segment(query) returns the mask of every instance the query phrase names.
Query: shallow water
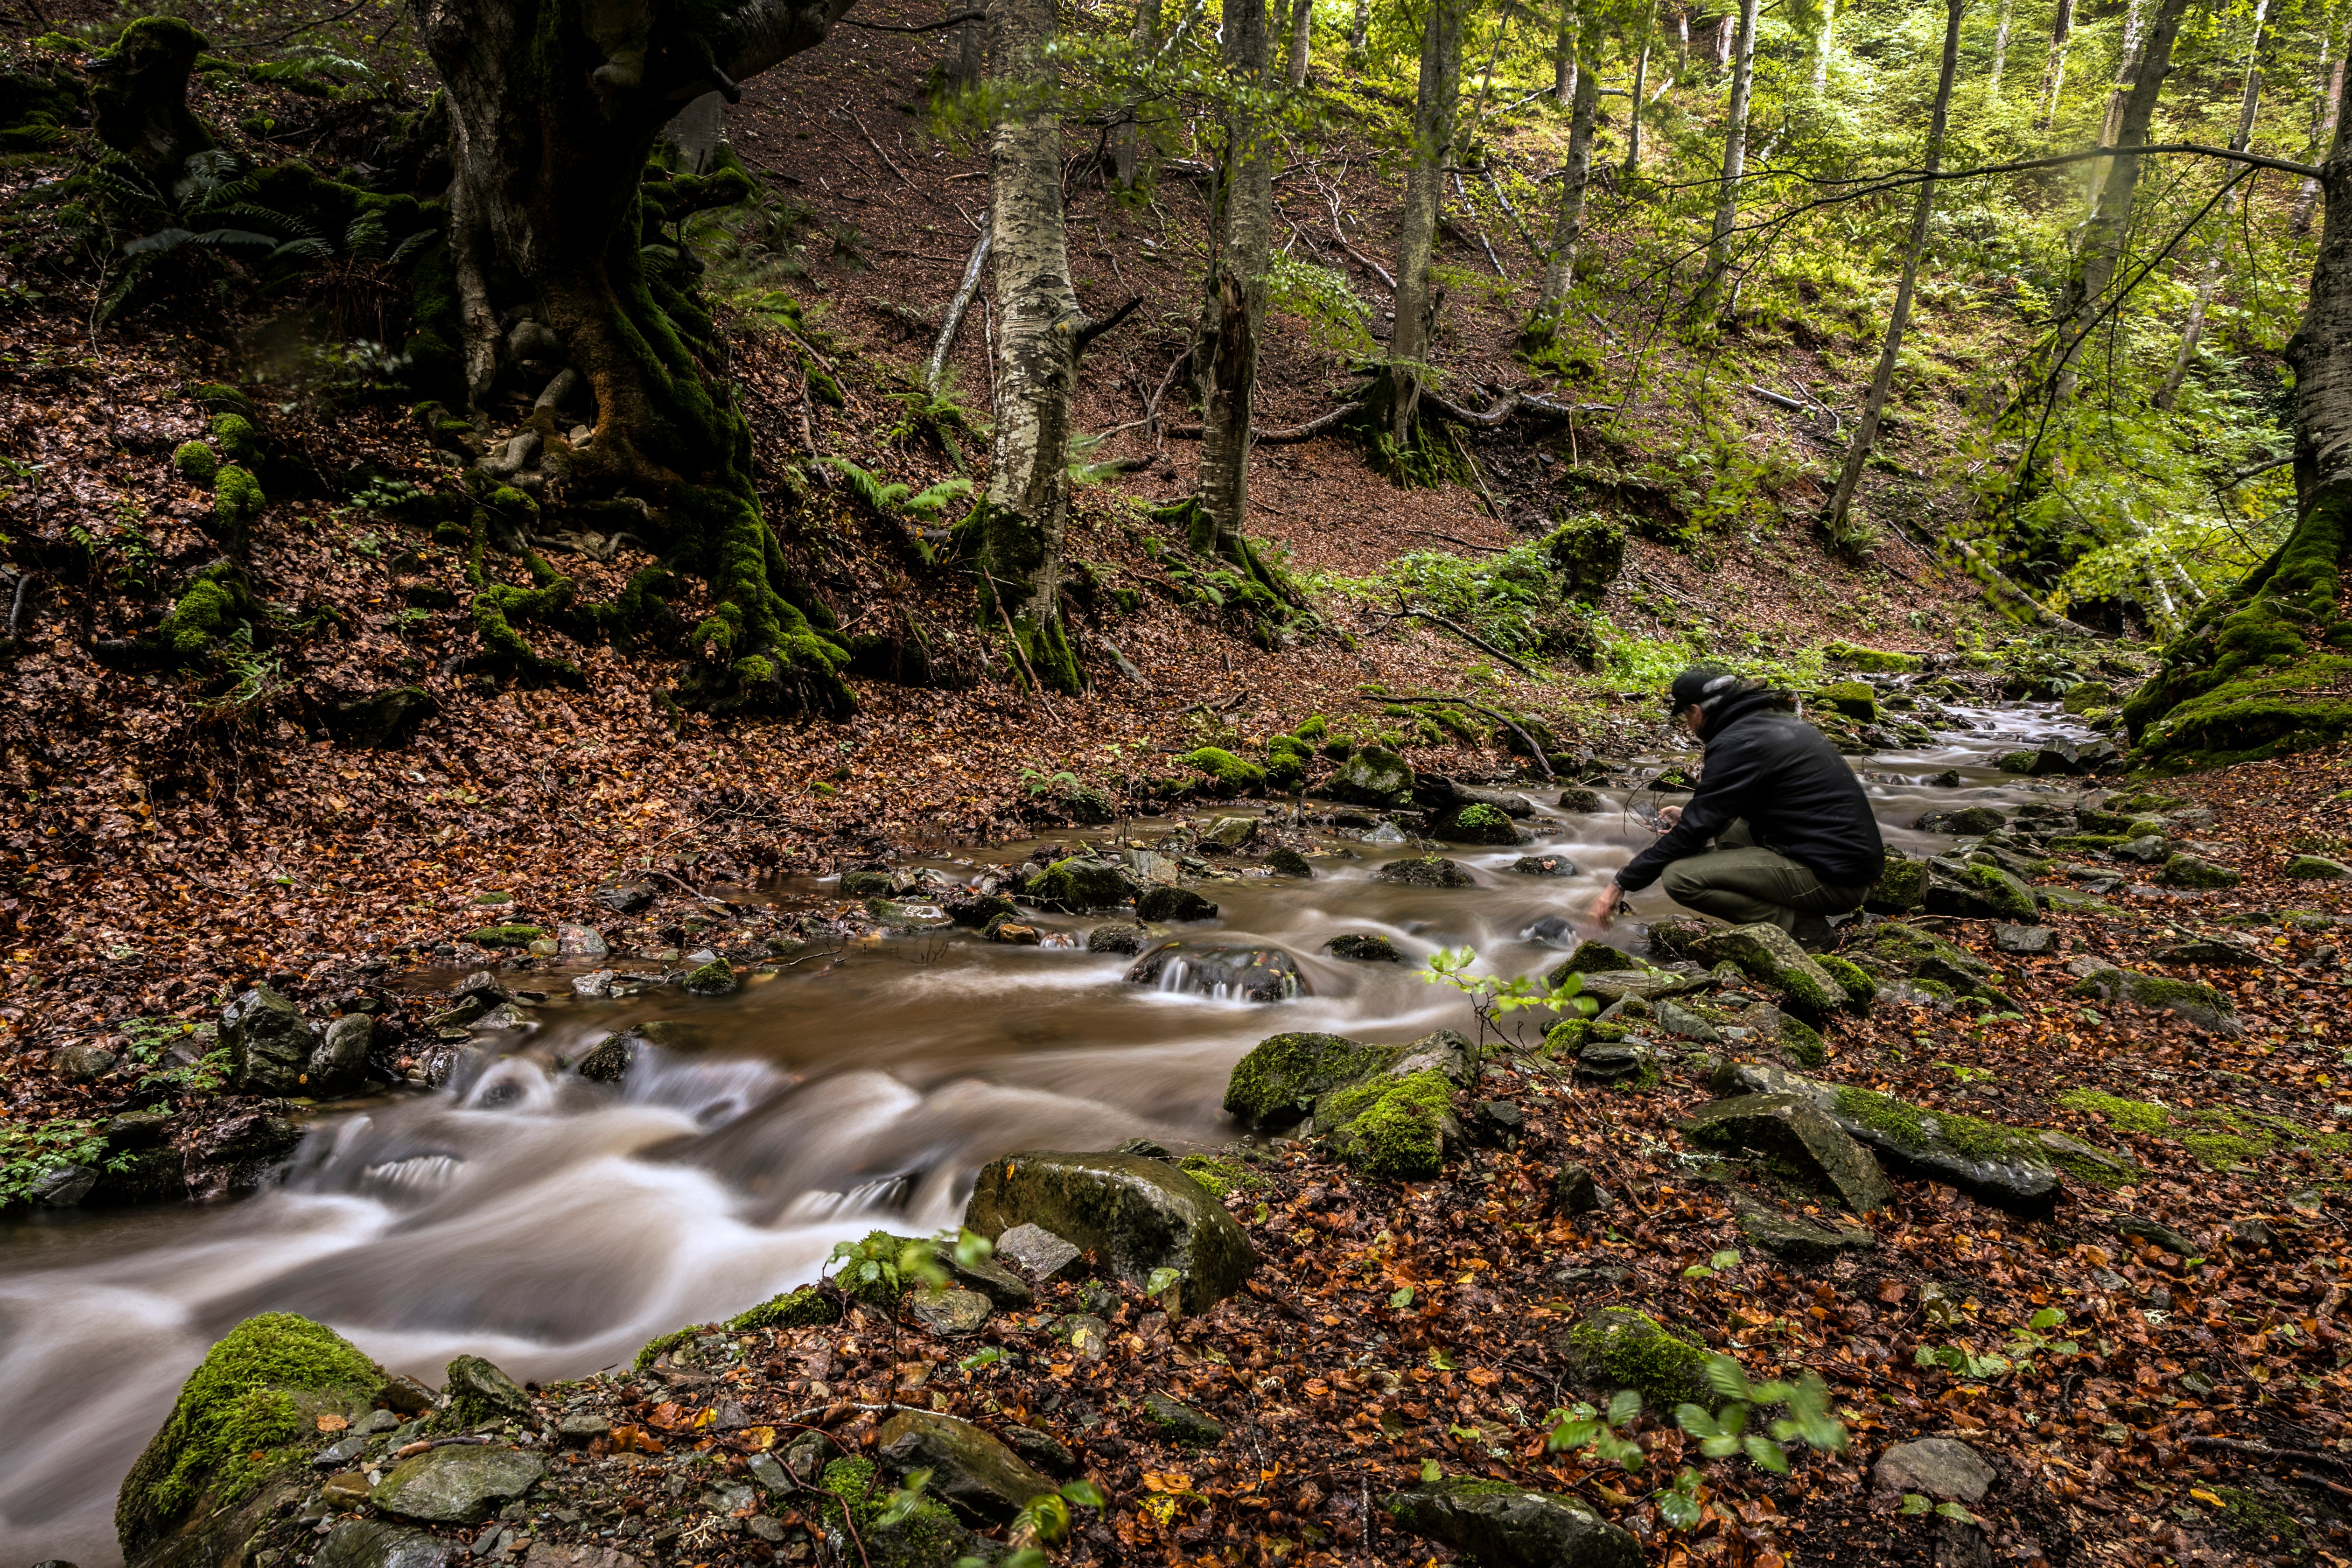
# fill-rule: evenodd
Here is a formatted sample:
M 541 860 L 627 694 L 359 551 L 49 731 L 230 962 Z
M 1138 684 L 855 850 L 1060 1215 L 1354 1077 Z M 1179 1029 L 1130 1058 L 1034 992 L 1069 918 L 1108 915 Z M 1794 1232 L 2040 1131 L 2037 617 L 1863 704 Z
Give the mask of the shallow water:
M 878 1226 L 923 1232 L 955 1224 L 974 1168 L 1020 1147 L 1103 1148 L 1140 1133 L 1173 1142 L 1229 1137 L 1218 1106 L 1232 1063 L 1265 1035 L 1301 1028 L 1395 1040 L 1470 1022 L 1463 998 L 1415 977 L 1421 959 L 1440 947 L 1475 947 L 1484 970 L 1534 973 L 1554 952 L 1523 935 L 1544 916 L 1580 917 L 1601 881 L 1651 839 L 1617 789 L 1596 815 L 1538 808 L 1525 848 L 1453 851 L 1478 886 L 1452 891 L 1394 888 L 1370 877 L 1396 849 L 1350 844 L 1362 859 L 1318 859 L 1313 881 L 1250 877 L 1201 887 L 1222 909 L 1215 924 L 1186 929 L 1223 946 L 1274 945 L 1293 953 L 1310 994 L 1269 1005 L 1126 985 L 1127 958 L 986 943 L 971 932 L 877 939 L 707 1003 L 671 993 L 618 1003 L 551 999 L 538 1033 L 499 1059 L 468 1058 L 445 1090 L 333 1109 L 318 1122 L 278 1184 L 231 1205 L 56 1215 L 0 1227 L 0 1380 L 10 1418 L 0 1425 L 0 1563 L 64 1557 L 89 1568 L 119 1563 L 110 1519 L 116 1486 L 212 1339 L 251 1312 L 285 1309 L 328 1321 L 386 1364 L 437 1384 L 451 1355 L 479 1352 L 521 1379 L 574 1376 L 621 1363 L 657 1332 L 733 1312 L 814 1277 L 834 1243 Z M 1904 826 L 1932 808 L 2029 799 L 2052 788 L 1993 772 L 1995 753 L 2067 726 L 2050 708 L 1951 711 L 1979 727 L 1923 749 L 1857 760 L 1891 847 L 1942 843 Z M 690 1054 L 647 1054 L 616 1089 L 551 1071 L 551 1061 L 588 1037 L 655 1016 L 689 1021 L 709 1044 Z M 1340 931 L 1385 934 L 1407 958 L 1401 966 L 1340 963 L 1320 951 Z M 1565 853 L 1581 875 L 1528 879 L 1507 869 L 1521 854 Z M 1654 888 L 1629 900 L 1635 924 L 1673 910 Z M 1042 928 L 1081 933 L 1095 921 L 1038 916 Z M 1924 782 L 1948 767 L 1965 776 L 1958 791 Z M 1026 847 L 1006 846 L 985 858 L 1016 861 Z

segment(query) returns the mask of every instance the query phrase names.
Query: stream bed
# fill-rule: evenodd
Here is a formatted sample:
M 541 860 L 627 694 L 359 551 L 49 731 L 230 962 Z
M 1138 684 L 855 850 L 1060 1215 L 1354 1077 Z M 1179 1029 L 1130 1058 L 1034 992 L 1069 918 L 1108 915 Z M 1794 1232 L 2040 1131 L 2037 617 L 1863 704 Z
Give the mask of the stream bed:
M 1103 919 L 1038 915 L 1037 926 L 1081 939 L 1064 947 L 989 943 L 973 931 L 892 933 L 707 1001 L 669 989 L 614 1002 L 561 995 L 562 967 L 536 1031 L 502 1056 L 469 1055 L 446 1089 L 326 1107 L 278 1181 L 235 1204 L 49 1215 L 0 1226 L 0 1562 L 119 1563 L 110 1514 L 118 1484 L 210 1342 L 258 1310 L 292 1310 L 330 1323 L 385 1364 L 438 1385 L 444 1363 L 460 1352 L 486 1355 L 519 1379 L 573 1377 L 627 1361 L 646 1340 L 685 1323 L 726 1316 L 814 1277 L 834 1244 L 879 1227 L 920 1233 L 954 1226 L 979 1163 L 1020 1148 L 1102 1149 L 1139 1135 L 1178 1145 L 1232 1138 L 1219 1104 L 1232 1064 L 1268 1034 L 1307 1029 L 1388 1041 L 1471 1023 L 1463 997 L 1418 978 L 1429 952 L 1470 945 L 1493 973 L 1537 973 L 1589 930 L 1530 941 L 1545 917 L 1580 918 L 1601 881 L 1650 840 L 1624 789 L 1601 789 L 1600 812 L 1561 813 L 1554 791 L 1530 790 L 1526 847 L 1448 851 L 1477 885 L 1436 890 L 1372 880 L 1381 863 L 1412 851 L 1325 834 L 1311 881 L 1249 875 L 1199 883 L 1221 916 L 1181 935 L 1292 953 L 1309 994 L 1268 1005 L 1126 983 L 1131 958 L 1086 952 L 1082 934 Z M 1889 846 L 1916 853 L 1950 842 L 1908 826 L 1931 809 L 2021 803 L 2072 785 L 1998 773 L 1994 759 L 2026 739 L 2079 731 L 2047 706 L 1947 710 L 1958 724 L 1923 748 L 1856 758 Z M 554 1068 L 605 1032 L 656 1016 L 691 1024 L 696 1049 L 645 1052 L 616 1086 Z M 1383 934 L 1405 957 L 1396 965 L 1339 961 L 1323 945 L 1342 931 Z M 1027 854 L 1015 844 L 924 862 L 962 878 Z M 1529 878 L 1509 868 L 1523 855 L 1565 855 L 1578 876 Z M 1673 909 L 1655 887 L 1630 900 L 1631 927 Z M 1148 841 L 1171 825 L 1137 823 L 1121 832 Z M 772 889 L 782 898 L 832 890 L 811 883 Z M 1958 770 L 1958 788 L 1927 781 Z

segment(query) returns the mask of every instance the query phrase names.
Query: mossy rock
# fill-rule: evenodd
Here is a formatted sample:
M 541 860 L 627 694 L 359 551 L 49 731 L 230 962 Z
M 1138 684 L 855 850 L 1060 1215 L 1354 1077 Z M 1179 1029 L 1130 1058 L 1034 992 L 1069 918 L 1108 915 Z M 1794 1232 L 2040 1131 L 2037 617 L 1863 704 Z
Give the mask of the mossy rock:
M 1840 640 L 1824 645 L 1822 655 L 1830 662 L 1846 668 L 1872 673 L 1916 673 L 1924 668 L 1922 660 L 1915 655 L 1869 648 Z
M 1601 602 L 1622 570 L 1627 541 L 1622 528 L 1596 516 L 1584 518 L 1562 525 L 1541 542 L 1550 566 L 1559 576 L 1564 596 L 1594 605 Z
M 1627 952 L 1607 943 L 1589 939 L 1580 942 L 1567 960 L 1550 972 L 1555 978 L 1550 982 L 1556 985 L 1568 974 L 1610 973 L 1638 971 L 1645 967 L 1642 962 Z
M 2164 860 L 2159 879 L 2168 887 L 2189 889 L 2210 889 L 2236 886 L 2243 881 L 2243 873 L 2192 855 L 2175 852 Z
M 213 513 L 231 544 L 240 543 L 267 504 L 267 499 L 257 478 L 244 467 L 231 464 L 219 467 L 213 482 L 215 498 Z
M 1878 716 L 1876 694 L 1866 683 L 1856 681 L 1829 683 L 1814 692 L 1817 699 L 1844 716 L 1864 723 L 1874 722 Z
M 1997 767 L 2003 772 L 2021 774 L 2030 774 L 2034 771 L 2040 753 L 2034 751 L 2013 751 L 2001 754 L 1997 761 Z
M 1402 1181 L 1425 1180 L 1440 1173 L 1447 1150 L 1464 1141 L 1452 1110 L 1453 1085 L 1442 1072 L 1425 1070 L 1377 1079 L 1328 1094 L 1317 1106 L 1317 1127 L 1330 1129 L 1335 1153 L 1356 1173 L 1374 1179 Z
M 385 1372 L 332 1330 L 291 1313 L 267 1313 L 244 1321 L 215 1345 L 184 1384 L 169 1415 L 123 1479 L 114 1518 L 125 1557 L 137 1563 L 168 1537 L 185 1532 L 218 1548 L 204 1555 L 191 1542 L 178 1561 L 236 1561 L 238 1547 L 255 1525 L 243 1517 L 292 1480 L 291 1499 L 308 1485 L 308 1460 L 327 1440 L 316 1424 L 321 1414 L 355 1419 L 371 1408 L 390 1382 Z
M 2299 853 L 2290 857 L 2283 868 L 2282 874 L 2290 879 L 2307 880 L 2336 880 L 2352 878 L 2352 866 L 2331 858 L 2311 854 Z
M 2242 1026 L 2235 1016 L 2233 1002 L 2228 993 L 2201 983 L 2107 968 L 2084 977 L 2068 993 L 2077 998 L 2128 1001 L 2152 1009 L 2172 1012 L 2206 1029 L 2232 1037 L 2242 1034 Z
M 1923 903 L 1929 913 L 1969 919 L 1988 919 L 2029 925 L 2041 924 L 2041 915 L 2029 885 L 1999 866 L 1970 862 L 1941 875 L 1930 874 Z M 1931 872 L 1942 870 L 1941 865 L 1930 868 Z
M 2091 680 L 2078 683 L 2069 689 L 2061 700 L 2062 710 L 2071 715 L 2079 716 L 2116 706 L 2116 697 L 2113 685 L 2101 681 Z
M 210 434 L 225 456 L 232 462 L 247 465 L 258 463 L 264 455 L 265 447 L 257 430 L 247 416 L 239 413 L 226 412 L 214 416 L 210 423 Z
M 1270 870 L 1276 874 L 1300 879 L 1311 879 L 1315 875 L 1313 866 L 1297 850 L 1285 847 L 1275 849 L 1267 858 L 1267 864 Z
M 1374 933 L 1344 933 L 1328 940 L 1325 949 L 1337 958 L 1360 962 L 1402 963 L 1404 955 L 1384 936 Z
M 189 441 L 174 448 L 172 458 L 173 466 L 185 480 L 202 489 L 212 489 L 220 469 L 220 459 L 211 447 L 201 441 Z
M 1132 921 L 1120 921 L 1108 922 L 1095 927 L 1087 933 L 1087 951 L 1130 955 L 1139 953 L 1150 939 L 1150 934 L 1141 924 Z
M 2156 1103 L 2131 1100 L 2079 1086 L 2061 1092 L 2054 1100 L 2057 1104 L 2095 1118 L 2115 1130 L 2153 1135 L 2161 1134 L 2170 1128 L 2172 1118 L 2168 1108 Z
M 1653 1410 L 1668 1411 L 1686 1402 L 1712 1409 L 1718 1402 L 1706 1382 L 1707 1352 L 1668 1331 L 1654 1318 L 1627 1307 L 1610 1307 L 1595 1311 L 1563 1336 L 1576 1381 L 1601 1389 L 1634 1389 Z
M 1135 895 L 1135 885 L 1125 868 L 1114 862 L 1091 857 L 1073 857 L 1058 861 L 1033 876 L 1024 888 L 1024 897 L 1043 907 L 1074 912 L 1118 907 L 1128 903 Z
M 836 1300 L 820 1292 L 815 1286 L 803 1286 L 751 1308 L 726 1322 L 724 1327 L 730 1333 L 742 1333 L 769 1329 L 786 1329 L 826 1325 L 838 1321 L 842 1311 Z
M 544 930 L 535 925 L 517 923 L 484 927 L 467 932 L 463 940 L 480 946 L 498 948 L 524 948 L 546 936 Z
M 1368 1045 L 1331 1034 L 1297 1032 L 1280 1034 L 1263 1040 L 1241 1059 L 1231 1074 L 1223 1103 L 1225 1110 L 1250 1124 L 1299 1118 L 1327 1093 L 1384 1070 L 1402 1058 L 1408 1047 L 1402 1045 Z
M 1219 916 L 1219 906 L 1190 889 L 1172 886 L 1154 886 L 1136 896 L 1135 906 L 1138 921 L 1150 924 L 1214 921 Z
M 501 1370 L 483 1357 L 461 1354 L 446 1364 L 449 1418 L 459 1427 L 473 1427 L 507 1421 L 528 1421 L 533 1414 L 528 1394 Z
M 1846 994 L 1848 1009 L 1857 1015 L 1866 1015 L 1876 997 L 1878 984 L 1867 972 L 1847 959 L 1832 954 L 1813 954 L 1814 963 L 1837 982 Z
M 1226 796 L 1263 792 L 1267 781 L 1266 771 L 1219 747 L 1203 747 L 1177 759 L 1202 775 L 1206 793 Z
M 1234 1192 L 1255 1190 L 1264 1185 L 1262 1178 L 1236 1162 L 1195 1153 L 1183 1156 L 1176 1162 L 1178 1167 L 1221 1200 Z
M 899 1489 L 879 1476 L 871 1459 L 844 1457 L 825 1466 L 818 1485 L 819 1500 L 810 1507 L 831 1539 L 856 1539 L 865 1568 L 951 1568 L 964 1557 L 980 1558 L 984 1544 L 963 1525 L 946 1504 L 928 1496 L 919 1497 L 910 1507 L 892 1502 Z
M 1864 907 L 1871 912 L 1888 915 L 1906 913 L 1922 907 L 1928 876 L 1927 864 L 1891 854 L 1885 858 L 1881 875 L 1865 894 Z
M 894 889 L 894 880 L 887 873 L 873 870 L 852 870 L 843 874 L 840 880 L 840 890 L 845 896 L 861 899 L 871 897 L 887 898 Z
M 1384 864 L 1373 873 L 1375 880 L 1412 887 L 1456 889 L 1475 886 L 1475 878 L 1450 858 L 1431 855 L 1417 858 L 1401 859 Z
M 1267 788 L 1285 794 L 1297 793 L 1303 788 L 1314 760 L 1314 748 L 1310 742 L 1298 736 L 1276 734 L 1266 742 L 1267 761 L 1264 771 Z
M 1367 805 L 1386 807 L 1402 805 L 1409 799 L 1414 780 L 1412 768 L 1397 752 L 1381 746 L 1370 745 L 1354 750 L 1324 786 L 1324 792 L 1335 799 Z
M 1503 810 L 1486 803 L 1475 803 L 1450 809 L 1438 816 L 1430 828 L 1431 837 L 1448 842 L 1495 846 L 1516 845 L 1524 841 L 1524 837 Z
M 1778 989 L 1792 1006 L 1817 1020 L 1849 1005 L 1844 988 L 1786 932 L 1766 921 L 1713 931 L 1694 948 L 1700 961 L 1715 963 L 1731 962 L 1751 978 Z
M 690 994 L 708 996 L 730 994 L 740 987 L 731 964 L 722 957 L 713 959 L 685 975 L 679 984 Z

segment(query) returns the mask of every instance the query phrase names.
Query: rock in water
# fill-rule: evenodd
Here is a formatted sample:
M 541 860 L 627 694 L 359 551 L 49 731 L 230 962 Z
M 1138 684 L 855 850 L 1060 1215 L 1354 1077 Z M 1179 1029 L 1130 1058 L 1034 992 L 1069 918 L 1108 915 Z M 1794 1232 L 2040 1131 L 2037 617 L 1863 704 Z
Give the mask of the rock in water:
M 1386 937 L 1373 933 L 1344 933 L 1328 940 L 1325 944 L 1326 950 L 1338 958 L 1362 962 L 1398 963 L 1402 961 L 1402 955 Z
M 1439 815 L 1431 826 L 1430 836 L 1444 841 L 1477 845 L 1514 845 L 1524 842 L 1524 837 L 1512 823 L 1508 815 L 1496 805 L 1482 802 L 1474 802 L 1454 807 Z
M 1349 803 L 1380 807 L 1401 805 L 1409 799 L 1413 783 L 1413 771 L 1399 754 L 1380 747 L 1368 746 L 1354 751 L 1344 764 L 1326 782 L 1322 791 L 1331 798 Z
M 876 1436 L 877 1453 L 892 1472 L 902 1475 L 926 1468 L 933 1474 L 928 1490 L 975 1522 L 1004 1523 L 1033 1500 L 1056 1491 L 1054 1482 L 987 1432 L 958 1418 L 908 1408 L 891 1416 Z
M 2008 820 L 2004 814 L 1991 807 L 1976 806 L 1959 809 L 1931 812 L 1917 819 L 1913 826 L 1916 831 L 1967 837 L 1980 837 L 1999 830 Z
M 301 1080 L 308 1069 L 313 1046 L 312 1035 L 293 1002 L 270 987 L 263 984 L 240 994 L 224 1011 L 219 1027 L 219 1043 L 228 1050 L 231 1083 L 239 1092 L 284 1098 L 298 1097 L 306 1091 Z
M 1515 873 L 1528 876 L 1570 878 L 1580 875 L 1578 867 L 1565 856 L 1554 854 L 1521 858 L 1509 868 Z
M 1798 1160 L 1810 1166 L 1838 1193 L 1850 1211 L 1863 1216 L 1890 1206 L 1895 1194 L 1870 1152 L 1802 1094 L 1775 1093 L 1736 1096 L 1699 1108 L 1685 1123 L 1685 1131 L 1699 1140 L 1739 1144 Z
M 1713 1085 L 1719 1094 L 1792 1094 L 1807 1099 L 1849 1133 L 1901 1168 L 1963 1189 L 1982 1199 L 2030 1215 L 2047 1215 L 2059 1194 L 2058 1172 L 2046 1151 L 2032 1132 L 1923 1108 L 1874 1091 L 1825 1083 L 1761 1063 L 1727 1063 L 1717 1069 Z
M 1432 856 L 1387 862 L 1374 872 L 1374 879 L 1396 885 L 1433 888 L 1467 888 L 1475 885 L 1475 879 L 1452 859 Z
M 1238 1289 L 1257 1261 L 1249 1238 L 1208 1190 L 1173 1165 L 1136 1156 L 1026 1151 L 992 1161 L 982 1170 L 963 1220 L 972 1230 L 993 1238 L 1024 1223 L 1041 1226 L 1096 1256 L 1099 1268 L 1123 1282 L 1148 1287 L 1154 1269 L 1180 1269 L 1180 1300 L 1182 1311 L 1193 1316 Z
M 450 1415 L 460 1426 L 476 1426 L 506 1420 L 528 1422 L 533 1414 L 528 1394 L 497 1366 L 480 1356 L 460 1355 L 447 1363 L 446 1373 Z
M 1313 868 L 1304 856 L 1293 849 L 1286 847 L 1277 848 L 1267 856 L 1268 869 L 1278 875 L 1296 879 L 1311 879 L 1315 875 Z
M 370 1501 L 379 1512 L 424 1523 L 472 1524 L 488 1518 L 509 1500 L 523 1496 L 544 1475 L 544 1462 L 539 1456 L 518 1449 L 493 1446 L 455 1446 L 436 1448 L 399 1465 L 375 1488 Z
M 1161 990 L 1190 992 L 1222 999 L 1272 1003 L 1312 994 L 1292 956 L 1276 948 L 1227 948 L 1197 946 L 1182 942 L 1168 942 L 1142 956 L 1127 975 L 1128 982 L 1152 985 Z
M 1443 1543 L 1490 1568 L 1641 1568 L 1644 1555 L 1633 1536 L 1603 1520 L 1577 1499 L 1515 1488 L 1506 1483 L 1457 1478 L 1431 1482 L 1383 1498 L 1381 1505 L 1399 1527 Z
M 1088 857 L 1074 857 L 1056 862 L 1032 877 L 1024 889 L 1024 897 L 1041 907 L 1074 912 L 1120 906 L 1133 899 L 1136 889 L 1125 867 L 1112 861 Z
M 1152 888 L 1139 894 L 1135 903 L 1138 921 L 1151 923 L 1211 921 L 1218 917 L 1219 906 L 1190 889 L 1171 886 Z
M 307 1093 L 314 1100 L 335 1100 L 356 1091 L 365 1079 L 374 1025 L 368 1015 L 353 1013 L 334 1019 L 311 1052 L 305 1075 Z
M 312 1563 L 312 1568 L 449 1568 L 463 1553 L 461 1542 L 436 1537 L 417 1530 L 360 1518 L 341 1522 L 326 1537 Z

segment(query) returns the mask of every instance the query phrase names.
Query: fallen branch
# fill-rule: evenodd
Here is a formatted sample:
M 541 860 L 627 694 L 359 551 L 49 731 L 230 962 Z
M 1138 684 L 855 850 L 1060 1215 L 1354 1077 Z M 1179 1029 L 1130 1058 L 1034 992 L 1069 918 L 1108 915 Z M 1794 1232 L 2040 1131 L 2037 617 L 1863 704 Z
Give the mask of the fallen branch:
M 917 189 L 910 178 L 872 135 L 858 118 L 852 114 L 851 120 L 869 146 L 893 173 L 911 190 Z
M 1492 546 L 1476 543 L 1453 535 L 1427 529 L 1413 528 L 1404 531 L 1410 533 L 1433 538 L 1468 549 L 1487 552 L 1499 553 L 1508 552 L 1510 546 Z
M 1503 711 L 1476 701 L 1453 696 L 1412 698 L 1378 692 L 1363 699 L 1406 706 L 1452 706 L 1464 708 L 1490 717 L 1512 731 L 1526 745 L 1548 781 L 1556 782 L 1556 776 L 1545 754 L 1529 731 Z
M 947 361 L 971 304 L 979 289 L 984 268 L 992 247 L 992 224 L 984 224 L 967 260 L 964 272 L 923 370 L 925 391 L 936 396 Z
M 847 17 L 836 18 L 833 25 L 870 30 L 910 34 L 928 33 L 976 22 L 985 22 L 986 11 L 968 11 L 956 14 L 940 21 L 919 25 L 902 25 L 857 21 Z
M 1108 317 L 1097 321 L 1089 321 L 1077 328 L 1075 335 L 1077 346 L 1081 351 L 1095 339 L 1107 333 L 1119 325 L 1143 303 L 1143 296 L 1138 295 L 1130 298 L 1115 310 Z
M 1468 629 L 1433 612 L 1405 605 L 1401 591 L 1398 595 L 1399 610 L 1389 616 L 1388 621 L 1369 635 L 1376 635 L 1396 620 L 1409 618 L 1425 621 L 1447 630 L 1506 663 L 1531 680 L 1538 679 L 1535 673 L 1515 658 Z
M 1496 170 L 1490 165 L 1487 171 L 1488 179 L 1501 206 L 1529 251 L 1540 257 L 1543 253 L 1542 247 L 1538 247 L 1505 193 Z

